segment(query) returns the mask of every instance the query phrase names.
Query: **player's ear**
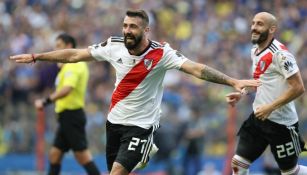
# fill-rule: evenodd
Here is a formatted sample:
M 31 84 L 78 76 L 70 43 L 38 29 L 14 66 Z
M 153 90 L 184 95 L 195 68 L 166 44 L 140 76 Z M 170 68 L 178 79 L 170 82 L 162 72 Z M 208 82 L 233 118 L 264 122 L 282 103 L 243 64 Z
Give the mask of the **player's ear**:
M 272 25 L 269 30 L 270 33 L 273 34 L 276 32 L 277 28 L 277 26 L 276 25 Z
M 148 33 L 150 32 L 150 28 L 148 27 L 149 26 L 145 27 L 145 32 Z

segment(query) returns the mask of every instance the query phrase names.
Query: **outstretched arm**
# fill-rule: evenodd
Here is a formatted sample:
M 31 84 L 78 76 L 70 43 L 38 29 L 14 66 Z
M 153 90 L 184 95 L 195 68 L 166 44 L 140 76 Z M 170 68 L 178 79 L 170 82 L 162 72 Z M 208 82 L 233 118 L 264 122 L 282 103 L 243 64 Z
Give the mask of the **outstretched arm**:
M 181 70 L 189 74 L 193 75 L 198 78 L 208 81 L 216 83 L 221 84 L 232 86 L 234 83 L 234 79 L 233 79 L 226 75 L 210 67 L 203 64 L 197 63 L 190 60 L 188 60 L 182 64 L 180 71 Z
M 256 87 L 260 85 L 260 84 L 259 80 L 239 80 L 232 78 L 221 72 L 217 70 L 206 65 L 194 62 L 190 60 L 186 60 L 182 65 L 180 70 L 192 75 L 193 75 L 198 78 L 215 83 L 222 84 L 230 86 L 233 86 L 236 90 L 241 91 L 245 87 Z
M 61 62 L 64 63 L 72 63 L 82 61 L 90 61 L 95 59 L 91 56 L 91 55 L 88 49 L 65 49 L 61 50 L 58 50 L 49 52 L 34 54 L 23 54 L 19 55 L 11 56 L 10 57 L 11 60 L 15 60 L 18 63 L 30 63 L 34 62 L 38 60 L 43 61 Z

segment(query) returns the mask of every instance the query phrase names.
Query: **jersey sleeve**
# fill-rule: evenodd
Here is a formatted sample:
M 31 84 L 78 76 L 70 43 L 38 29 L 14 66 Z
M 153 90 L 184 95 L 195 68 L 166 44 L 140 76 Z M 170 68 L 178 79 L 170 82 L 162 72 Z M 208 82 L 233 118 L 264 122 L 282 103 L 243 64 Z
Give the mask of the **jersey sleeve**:
M 64 66 L 68 66 L 64 69 L 63 76 L 63 86 L 69 86 L 74 88 L 77 85 L 79 77 L 79 71 L 77 66 L 72 64 L 69 64 Z
M 277 62 L 278 66 L 278 70 L 286 79 L 293 75 L 299 71 L 299 69 L 296 62 L 295 57 L 290 53 L 285 51 L 282 51 L 275 53 L 275 58 Z
M 166 70 L 173 69 L 180 69 L 183 63 L 188 60 L 183 54 L 176 50 L 172 49 L 169 45 L 170 44 L 165 44 L 164 49 L 164 56 L 163 60 L 164 62 L 164 66 Z
M 88 47 L 90 49 L 90 53 L 94 59 L 95 58 L 98 61 L 109 61 L 109 60 L 111 56 L 111 38 L 109 38 L 109 39 L 101 43 L 92 45 Z

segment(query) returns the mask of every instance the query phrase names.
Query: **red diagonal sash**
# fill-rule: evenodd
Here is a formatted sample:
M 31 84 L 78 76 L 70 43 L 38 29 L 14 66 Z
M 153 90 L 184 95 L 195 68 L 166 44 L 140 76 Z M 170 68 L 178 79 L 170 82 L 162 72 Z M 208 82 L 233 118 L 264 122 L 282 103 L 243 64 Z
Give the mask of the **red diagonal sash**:
M 122 100 L 130 94 L 146 77 L 149 73 L 157 64 L 161 59 L 163 55 L 163 50 L 161 49 L 156 49 L 152 50 L 147 54 L 144 57 L 139 63 L 132 68 L 120 82 L 115 90 L 112 95 L 111 105 L 110 106 L 109 111 L 111 111 L 114 106 L 120 101 Z

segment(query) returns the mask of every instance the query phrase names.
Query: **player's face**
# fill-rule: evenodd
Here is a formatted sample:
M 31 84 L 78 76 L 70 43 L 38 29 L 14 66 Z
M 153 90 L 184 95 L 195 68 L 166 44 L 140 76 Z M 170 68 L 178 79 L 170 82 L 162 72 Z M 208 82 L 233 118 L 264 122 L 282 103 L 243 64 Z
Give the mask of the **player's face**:
M 269 25 L 262 19 L 256 16 L 255 17 L 252 22 L 251 29 L 251 40 L 253 44 L 260 44 L 264 42 L 268 39 L 269 33 Z
M 127 49 L 133 49 L 138 47 L 142 40 L 144 35 L 144 28 L 142 24 L 142 19 L 138 17 L 132 17 L 126 16 L 123 23 L 123 28 L 124 42 Z

